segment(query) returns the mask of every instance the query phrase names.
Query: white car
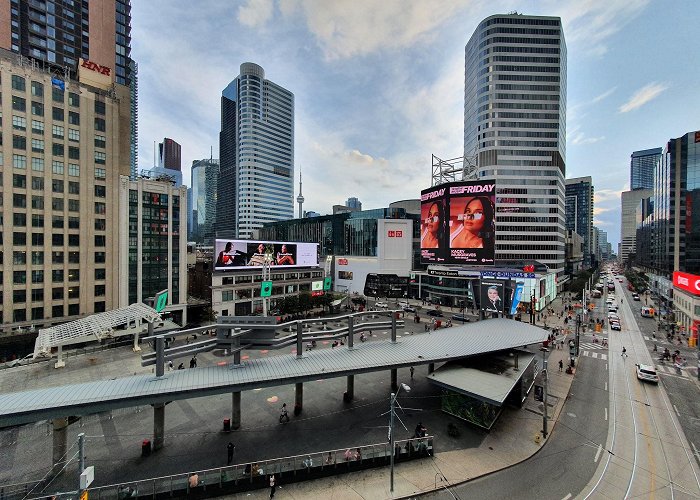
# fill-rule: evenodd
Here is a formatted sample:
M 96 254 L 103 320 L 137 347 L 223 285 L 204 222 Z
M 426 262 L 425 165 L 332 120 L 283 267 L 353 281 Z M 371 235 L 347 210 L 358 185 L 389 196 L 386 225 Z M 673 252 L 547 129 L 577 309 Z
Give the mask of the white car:
M 619 322 L 620 321 L 611 321 L 609 322 L 610 326 L 610 329 L 613 330 L 621 331 L 621 326 Z
M 658 383 L 659 381 L 658 375 L 653 365 L 636 364 L 636 372 L 638 380 L 646 381 L 654 383 Z
M 378 301 L 374 303 L 376 308 L 386 309 L 388 308 L 388 304 L 386 302 L 382 302 Z

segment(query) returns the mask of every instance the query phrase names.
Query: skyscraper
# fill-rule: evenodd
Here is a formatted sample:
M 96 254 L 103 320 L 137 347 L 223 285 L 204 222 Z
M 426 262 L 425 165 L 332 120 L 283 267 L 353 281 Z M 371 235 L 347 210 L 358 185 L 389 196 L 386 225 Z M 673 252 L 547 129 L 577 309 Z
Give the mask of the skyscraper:
M 466 173 L 481 179 L 495 179 L 497 184 L 496 259 L 505 260 L 537 259 L 559 275 L 564 274 L 565 256 L 565 185 L 566 69 L 566 47 L 560 18 L 510 14 L 489 16 L 479 24 L 465 48 L 464 160 L 476 154 L 476 166 Z
M 638 225 L 637 215 L 639 208 L 641 202 L 653 196 L 653 189 L 634 189 L 636 190 L 625 191 L 621 193 L 621 223 L 620 256 L 621 262 L 626 263 L 631 255 L 636 252 L 637 225 Z
M 158 166 L 167 169 L 181 171 L 181 145 L 172 139 L 165 137 L 162 143 L 159 143 L 159 157 Z
M 346 202 L 346 206 L 353 209 L 360 211 L 362 210 L 362 204 L 360 200 L 356 197 L 349 197 Z
M 662 153 L 662 148 L 655 148 L 646 150 L 636 151 L 632 153 L 630 161 L 630 190 L 643 189 L 653 189 L 653 177 L 656 164 L 660 161 Z
M 593 225 L 594 199 L 594 189 L 591 176 L 567 179 L 565 182 L 566 196 L 566 229 L 573 231 L 580 235 L 583 239 L 583 251 L 584 255 L 583 264 L 584 267 L 590 267 L 593 263 L 593 257 L 594 253 L 591 248 Z
M 289 91 L 266 79 L 263 68 L 250 62 L 240 65 L 240 74 L 223 90 L 221 102 L 220 170 L 217 215 L 217 232 L 219 236 L 251 238 L 254 230 L 261 227 L 263 223 L 292 218 L 294 197 L 294 95 Z
M 193 161 L 191 169 L 192 197 L 192 217 L 191 240 L 206 245 L 214 245 L 217 200 L 219 175 L 219 159 L 203 159 Z

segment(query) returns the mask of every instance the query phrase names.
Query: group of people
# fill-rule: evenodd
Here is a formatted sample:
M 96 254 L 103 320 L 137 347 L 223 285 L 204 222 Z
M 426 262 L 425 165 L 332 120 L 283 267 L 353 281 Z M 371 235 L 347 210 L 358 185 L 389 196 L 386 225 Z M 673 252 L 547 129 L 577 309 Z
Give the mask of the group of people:
M 455 219 L 454 230 L 449 229 L 451 224 L 445 216 L 444 202 L 440 201 L 432 203 L 428 209 L 427 216 L 423 221 L 423 230 L 421 236 L 421 248 L 440 248 L 446 244 L 446 237 L 449 233 L 449 248 L 492 248 L 495 236 L 494 231 L 494 207 L 492 201 L 487 196 L 475 196 L 466 200 L 462 213 L 451 214 L 451 218 Z

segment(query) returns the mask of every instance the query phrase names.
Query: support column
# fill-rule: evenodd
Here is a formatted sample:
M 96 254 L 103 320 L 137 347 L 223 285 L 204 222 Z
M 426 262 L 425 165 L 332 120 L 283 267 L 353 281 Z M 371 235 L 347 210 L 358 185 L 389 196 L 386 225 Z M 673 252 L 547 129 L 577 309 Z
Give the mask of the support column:
M 232 413 L 231 426 L 233 430 L 239 430 L 241 423 L 241 391 L 236 391 L 232 393 Z
M 349 350 L 353 350 L 354 340 L 354 325 L 353 316 L 348 316 L 347 320 L 348 322 L 348 339 L 347 346 Z
M 397 369 L 391 369 L 391 387 L 394 392 L 398 389 L 397 374 Z
M 154 413 L 153 443 L 153 449 L 154 451 L 158 450 L 162 448 L 164 443 L 165 412 L 165 403 L 158 403 L 153 405 Z
M 65 367 L 65 362 L 63 361 L 62 352 L 62 346 L 60 345 L 58 346 L 57 347 L 57 361 L 55 364 L 55 368 L 60 368 Z
M 62 470 L 64 463 L 68 459 L 65 455 L 67 451 L 67 437 L 68 417 L 63 418 L 57 418 L 52 420 L 53 430 L 53 448 L 52 452 L 53 474 L 57 474 Z
M 428 368 L 428 373 L 433 373 L 435 369 L 435 364 L 433 363 L 429 363 Z
M 303 383 L 296 383 L 295 388 L 295 407 L 294 405 L 295 414 L 296 416 L 296 413 L 298 407 L 300 412 L 303 407 Z
M 297 321 L 296 328 L 297 326 L 297 351 L 296 355 L 297 359 L 299 359 L 303 357 L 303 335 L 302 337 L 303 330 L 303 326 L 301 322 L 302 321 Z
M 165 341 L 164 336 L 160 335 L 155 338 L 156 360 L 155 373 L 157 377 L 162 377 L 164 374 L 165 363 L 164 352 Z
M 392 343 L 396 343 L 397 339 L 397 333 L 396 328 L 397 330 L 396 321 L 396 316 L 394 312 L 391 312 L 391 341 Z
M 354 399 L 354 375 L 348 375 L 347 377 L 346 402 L 348 402 Z

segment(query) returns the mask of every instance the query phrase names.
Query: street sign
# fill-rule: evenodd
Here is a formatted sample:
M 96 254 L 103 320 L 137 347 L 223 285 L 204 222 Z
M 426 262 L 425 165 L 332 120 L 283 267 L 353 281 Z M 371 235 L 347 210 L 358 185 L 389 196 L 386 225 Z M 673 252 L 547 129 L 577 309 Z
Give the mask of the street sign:
M 155 296 L 154 303 L 154 307 L 155 311 L 159 313 L 163 311 L 167 305 L 168 297 L 168 290 L 166 289 L 159 292 Z
M 326 277 L 324 278 L 323 289 L 325 291 L 330 291 L 331 289 L 332 282 L 332 278 L 330 277 Z
M 263 297 L 270 297 L 272 292 L 272 288 L 273 282 L 271 281 L 262 281 L 261 284 L 261 289 L 260 296 Z

